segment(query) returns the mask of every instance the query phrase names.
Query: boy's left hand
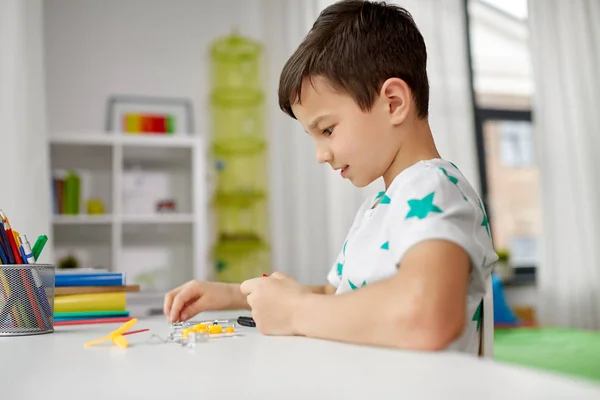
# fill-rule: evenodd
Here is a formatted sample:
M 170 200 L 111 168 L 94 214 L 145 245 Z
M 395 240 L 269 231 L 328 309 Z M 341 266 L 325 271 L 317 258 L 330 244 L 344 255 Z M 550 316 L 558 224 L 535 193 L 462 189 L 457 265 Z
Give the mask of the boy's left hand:
M 311 293 L 310 290 L 293 279 L 279 272 L 275 272 L 268 277 L 255 278 L 246 281 L 242 283 L 240 288 L 243 293 L 247 295 L 247 301 L 252 310 L 252 315 L 258 330 L 265 335 L 293 335 L 297 333 L 293 321 L 294 310 L 296 309 L 299 302 L 307 295 Z

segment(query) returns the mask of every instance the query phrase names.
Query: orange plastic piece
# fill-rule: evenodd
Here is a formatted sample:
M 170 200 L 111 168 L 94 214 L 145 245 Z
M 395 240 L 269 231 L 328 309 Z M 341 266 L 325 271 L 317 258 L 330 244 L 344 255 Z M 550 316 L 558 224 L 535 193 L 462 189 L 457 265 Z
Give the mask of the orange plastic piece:
M 235 330 L 233 326 L 229 326 L 231 327 L 226 327 L 225 332 L 228 333 L 233 333 Z

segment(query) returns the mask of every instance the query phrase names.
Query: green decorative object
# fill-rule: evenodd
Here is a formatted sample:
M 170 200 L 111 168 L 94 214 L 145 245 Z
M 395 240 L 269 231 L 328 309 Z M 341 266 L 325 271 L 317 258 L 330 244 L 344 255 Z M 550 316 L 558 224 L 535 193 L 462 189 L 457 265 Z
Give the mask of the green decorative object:
M 58 268 L 61 269 L 74 269 L 79 267 L 79 261 L 74 256 L 70 255 L 66 257 L 65 257 L 59 261 Z
M 269 274 L 269 249 L 264 242 L 259 241 L 243 240 L 236 242 L 232 240 L 222 241 L 216 247 L 214 252 L 215 266 L 215 271 L 217 280 L 222 282 L 237 283 L 250 278 L 259 277 L 264 273 Z
M 215 217 L 217 242 L 213 251 L 216 280 L 226 282 L 239 282 L 269 272 L 268 217 L 267 147 L 265 136 L 264 109 L 264 94 L 261 87 L 261 69 L 262 45 L 235 32 L 229 36 L 217 39 L 211 46 L 212 88 L 210 99 L 212 119 L 212 162 L 216 184 L 212 204 Z
M 262 51 L 262 45 L 245 37 L 234 31 L 231 35 L 217 39 L 211 46 L 210 52 L 211 60 L 211 67 L 214 87 L 231 88 L 236 88 L 241 87 L 248 89 L 260 90 L 261 86 L 260 77 L 260 58 Z
M 80 199 L 80 178 L 78 174 L 74 171 L 69 171 L 66 175 L 63 188 L 64 188 L 63 201 L 64 214 L 73 215 L 79 214 L 80 209 L 79 205 Z

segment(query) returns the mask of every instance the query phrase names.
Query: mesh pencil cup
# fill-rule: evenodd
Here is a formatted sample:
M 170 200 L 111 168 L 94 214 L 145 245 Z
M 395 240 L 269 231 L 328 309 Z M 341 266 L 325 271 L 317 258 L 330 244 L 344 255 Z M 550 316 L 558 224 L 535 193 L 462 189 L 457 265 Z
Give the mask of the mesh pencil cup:
M 31 264 L 27 265 L 13 264 L 0 265 L 0 336 L 18 336 L 49 333 L 54 332 L 54 318 L 53 320 L 55 277 L 55 266 L 46 264 Z

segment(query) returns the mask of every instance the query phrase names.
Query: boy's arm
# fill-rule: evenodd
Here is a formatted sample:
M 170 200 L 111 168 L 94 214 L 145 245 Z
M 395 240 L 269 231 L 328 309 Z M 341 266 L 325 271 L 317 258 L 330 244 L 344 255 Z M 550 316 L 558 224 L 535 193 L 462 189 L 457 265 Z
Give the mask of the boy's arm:
M 312 293 L 317 294 L 327 294 L 325 295 L 335 294 L 336 290 L 336 289 L 333 285 L 329 284 L 325 285 L 311 286 L 308 286 L 308 287 Z
M 430 240 L 419 243 L 406 253 L 396 275 L 391 278 L 371 284 L 356 291 L 334 296 L 305 295 L 294 315 L 294 329 L 297 334 L 352 343 L 421 350 L 441 350 L 462 334 L 466 317 L 466 304 L 470 267 L 470 261 L 466 252 L 456 244 L 441 240 Z

